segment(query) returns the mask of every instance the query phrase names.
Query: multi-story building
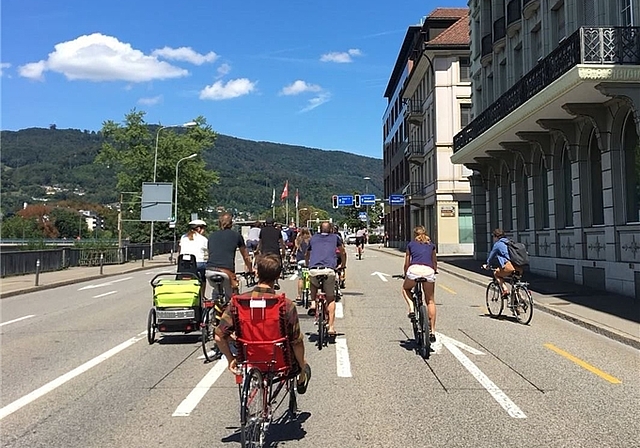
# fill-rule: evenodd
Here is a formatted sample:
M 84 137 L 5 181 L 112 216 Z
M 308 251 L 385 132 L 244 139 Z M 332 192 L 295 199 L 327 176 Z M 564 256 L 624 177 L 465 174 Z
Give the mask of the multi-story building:
M 640 148 L 638 141 L 640 118 L 640 28 L 635 26 L 640 12 L 638 0 L 470 0 L 471 42 L 471 70 L 473 93 L 473 121 L 455 136 L 452 162 L 464 164 L 473 171 L 471 182 L 473 200 L 475 257 L 483 260 L 491 247 L 491 228 L 502 227 L 512 238 L 525 242 L 531 255 L 531 271 L 635 297 L 640 297 Z
M 398 245 L 411 238 L 411 229 L 417 225 L 424 225 L 437 245 L 439 254 L 472 253 L 473 247 L 471 196 L 468 177 L 472 172 L 462 165 L 453 165 L 450 159 L 453 149 L 453 136 L 469 123 L 471 114 L 470 46 L 468 8 L 438 8 L 423 19 L 420 27 L 412 26 L 408 30 L 385 95 L 390 99 L 384 123 L 385 147 L 385 193 L 399 193 L 405 196 L 405 206 L 392 210 L 390 240 L 398 236 Z M 396 224 L 403 232 L 395 231 Z

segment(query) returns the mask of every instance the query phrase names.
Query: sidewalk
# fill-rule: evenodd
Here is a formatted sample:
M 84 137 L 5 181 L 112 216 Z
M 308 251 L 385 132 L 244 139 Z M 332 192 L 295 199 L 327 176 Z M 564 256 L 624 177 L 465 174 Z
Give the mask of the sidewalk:
M 174 272 L 176 268 L 169 261 L 169 254 L 155 255 L 153 260 L 144 260 L 144 267 L 141 260 L 121 264 L 111 265 L 104 265 L 101 274 L 100 267 L 73 267 L 62 270 L 50 272 L 40 273 L 38 279 L 38 284 L 36 287 L 36 275 L 32 274 L 8 277 L 0 279 L 0 299 L 27 293 L 54 288 L 61 286 L 92 280 L 97 280 L 120 274 L 161 267 L 166 267 L 169 272 Z
M 633 347 L 640 349 L 640 302 L 631 297 L 617 295 L 531 273 L 525 271 L 525 280 L 530 283 L 529 287 L 532 293 L 536 310 L 541 310 Z M 481 270 L 482 261 L 475 260 L 470 256 L 438 256 L 438 270 L 458 277 L 481 286 L 486 287 L 491 278 L 491 272 Z M 376 245 L 369 245 L 367 249 L 404 257 L 404 253 L 394 248 L 380 248 Z M 484 295 L 478 299 L 484 301 Z

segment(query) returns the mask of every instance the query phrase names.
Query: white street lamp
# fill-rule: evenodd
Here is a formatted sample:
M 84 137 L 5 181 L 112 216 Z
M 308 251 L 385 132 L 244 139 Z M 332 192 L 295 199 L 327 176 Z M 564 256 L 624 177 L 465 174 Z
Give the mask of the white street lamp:
M 186 127 L 186 128 L 190 127 L 197 126 L 196 122 L 191 121 L 180 125 L 174 125 L 160 126 L 157 131 L 156 137 L 154 158 L 153 181 L 155 184 L 157 176 L 157 161 L 160 131 L 167 128 Z M 150 260 L 154 259 L 153 258 L 154 232 L 154 221 L 151 221 L 150 240 Z
M 177 222 L 178 200 L 178 174 L 179 164 L 183 161 L 197 157 L 196 152 L 190 155 L 179 160 L 176 164 L 175 176 L 175 180 L 174 207 L 173 219 L 174 231 L 174 253 L 177 249 L 176 244 L 176 228 Z
M 371 180 L 372 179 L 368 176 L 363 177 L 363 179 L 364 181 L 365 179 L 365 193 L 368 194 L 368 182 L 366 182 Z M 366 207 L 367 221 L 366 219 L 367 233 L 369 229 L 369 205 L 367 205 Z

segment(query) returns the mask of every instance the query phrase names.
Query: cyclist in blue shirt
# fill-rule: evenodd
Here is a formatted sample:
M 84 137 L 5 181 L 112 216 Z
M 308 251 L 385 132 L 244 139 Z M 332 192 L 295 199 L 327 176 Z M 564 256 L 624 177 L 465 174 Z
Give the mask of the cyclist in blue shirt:
M 483 266 L 484 270 L 488 268 L 488 266 L 497 265 L 497 267 L 494 271 L 494 277 L 501 288 L 503 296 L 510 294 L 503 278 L 510 276 L 515 272 L 522 274 L 523 271 L 521 267 L 514 266 L 510 260 L 507 244 L 509 240 L 502 229 L 497 228 L 493 230 L 492 234 L 494 241 L 492 249 L 488 256 L 487 261 Z

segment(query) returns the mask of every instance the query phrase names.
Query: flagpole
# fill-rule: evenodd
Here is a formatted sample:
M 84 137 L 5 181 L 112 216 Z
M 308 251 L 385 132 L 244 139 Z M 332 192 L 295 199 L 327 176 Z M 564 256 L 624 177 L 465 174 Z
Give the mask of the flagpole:
M 288 227 L 289 219 L 289 208 L 288 197 L 287 195 L 286 202 L 286 224 Z
M 296 189 L 296 199 L 295 203 L 296 213 L 296 228 L 299 228 L 299 202 L 298 189 Z

